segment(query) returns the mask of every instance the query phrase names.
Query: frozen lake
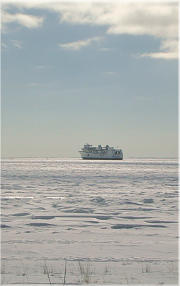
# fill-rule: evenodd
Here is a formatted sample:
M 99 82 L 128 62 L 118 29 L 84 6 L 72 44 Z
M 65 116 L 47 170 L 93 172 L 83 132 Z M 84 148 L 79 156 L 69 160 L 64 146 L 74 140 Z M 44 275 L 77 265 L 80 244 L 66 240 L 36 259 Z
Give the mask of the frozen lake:
M 28 158 L 24 159 L 8 159 L 2 161 L 2 191 L 1 195 L 2 219 L 1 225 L 2 235 L 2 283 L 17 283 L 21 284 L 36 283 L 81 284 L 85 283 L 144 284 L 178 284 L 178 275 L 177 270 L 178 252 L 178 162 L 174 159 L 129 159 L 121 161 L 84 161 L 80 159 L 65 159 Z

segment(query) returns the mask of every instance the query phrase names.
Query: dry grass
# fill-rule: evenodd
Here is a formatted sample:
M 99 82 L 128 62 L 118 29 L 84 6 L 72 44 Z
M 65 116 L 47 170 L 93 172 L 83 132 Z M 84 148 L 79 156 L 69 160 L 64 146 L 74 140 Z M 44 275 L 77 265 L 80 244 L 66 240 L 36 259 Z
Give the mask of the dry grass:
M 48 278 L 49 284 L 53 284 L 51 283 L 50 272 L 51 272 L 49 268 L 46 263 L 46 261 L 43 266 L 44 274 L 46 274 Z
M 44 276 L 43 279 L 47 284 L 54 285 L 54 283 L 58 285 L 68 285 L 74 282 L 78 283 L 78 285 L 89 284 L 93 283 L 96 284 L 100 282 L 104 281 L 104 285 L 109 280 L 110 282 L 113 277 L 113 271 L 109 264 L 105 264 L 103 269 L 98 274 L 95 270 L 95 265 L 90 262 L 86 261 L 87 262 L 81 261 L 71 263 L 70 261 L 64 260 L 64 266 L 61 261 L 61 268 L 56 270 L 52 265 L 50 265 L 45 261 L 41 268 L 41 276 L 42 274 L 42 268 Z M 129 272 L 124 272 L 119 279 L 122 284 L 141 284 L 140 281 L 141 280 L 138 276 L 133 277 Z M 23 285 L 31 278 L 29 272 L 27 268 L 23 267 L 23 271 L 20 272 L 20 269 L 17 269 L 16 275 Z M 7 265 L 4 263 L 2 263 L 1 268 L 1 285 L 7 284 L 9 278 L 8 274 L 12 275 L 7 269 Z M 153 274 L 153 271 L 160 271 L 152 268 L 151 263 L 142 263 L 140 271 L 145 275 L 149 273 Z M 164 268 L 167 272 L 176 274 L 177 270 L 177 264 L 173 262 L 166 264 L 166 268 Z M 158 284 L 163 284 L 166 282 L 160 282 Z M 59 267 L 58 264 L 54 266 Z
M 151 271 L 151 265 L 150 264 L 146 264 L 142 266 L 142 273 L 150 273 Z
M 92 267 L 90 263 L 83 263 L 79 261 L 78 263 L 79 265 L 79 269 L 81 277 L 81 282 L 88 284 L 92 282 L 92 274 L 94 273 L 92 269 Z
M 66 283 L 67 267 L 67 261 L 65 260 L 64 273 L 63 281 L 63 285 L 67 284 Z

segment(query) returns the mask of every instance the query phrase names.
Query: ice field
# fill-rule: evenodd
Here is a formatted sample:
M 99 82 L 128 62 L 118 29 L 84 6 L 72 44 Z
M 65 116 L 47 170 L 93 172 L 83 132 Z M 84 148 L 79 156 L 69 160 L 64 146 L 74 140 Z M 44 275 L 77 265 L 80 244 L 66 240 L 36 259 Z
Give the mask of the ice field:
M 2 180 L 1 203 L 2 214 L 1 227 L 1 254 L 2 258 L 1 273 L 2 284 L 18 283 L 23 285 L 31 283 L 42 284 L 68 284 L 72 283 L 77 284 L 93 283 L 104 284 L 178 284 L 178 170 L 178 162 L 174 159 L 126 159 L 122 161 L 85 161 L 80 159 L 36 158 L 26 158 L 24 159 L 7 159 L 2 161 Z

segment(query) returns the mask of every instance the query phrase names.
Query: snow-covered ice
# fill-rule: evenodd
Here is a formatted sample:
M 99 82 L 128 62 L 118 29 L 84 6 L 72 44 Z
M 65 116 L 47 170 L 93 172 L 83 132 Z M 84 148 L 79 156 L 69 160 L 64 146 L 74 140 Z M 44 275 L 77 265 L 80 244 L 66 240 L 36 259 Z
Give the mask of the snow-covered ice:
M 28 158 L 24 159 L 8 159 L 2 161 L 2 185 L 1 200 L 2 218 L 1 222 L 2 240 L 1 254 L 2 258 L 2 284 L 18 283 L 22 284 L 33 283 L 67 283 L 82 284 L 80 283 L 139 284 L 178 284 L 178 214 L 178 164 L 176 159 L 129 159 L 121 161 L 85 161 L 78 159 L 63 159 Z

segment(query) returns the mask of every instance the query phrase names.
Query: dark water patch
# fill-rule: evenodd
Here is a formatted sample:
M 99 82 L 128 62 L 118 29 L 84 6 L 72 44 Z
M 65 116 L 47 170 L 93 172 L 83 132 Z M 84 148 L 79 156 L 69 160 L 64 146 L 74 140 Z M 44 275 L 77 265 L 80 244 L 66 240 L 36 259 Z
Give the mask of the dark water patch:
M 11 226 L 3 224 L 1 224 L 0 227 L 3 228 L 10 228 Z
M 11 215 L 13 216 L 26 216 L 30 214 L 26 212 L 22 213 L 17 213 Z
M 56 217 L 54 216 L 33 216 L 30 218 L 35 219 L 46 219 L 44 220 L 48 219 L 46 220 L 50 219 L 54 219 Z
M 124 204 L 135 205 L 142 205 L 142 203 L 139 203 L 131 201 L 125 201 Z
M 147 219 L 151 217 L 144 216 L 140 217 L 142 216 L 119 216 L 118 218 L 132 219 Z
M 179 223 L 177 221 L 173 221 L 159 220 L 147 220 L 144 222 L 151 223 Z
M 138 208 L 120 208 L 120 211 L 154 211 L 158 209 L 154 208 L 144 208 L 140 207 Z
M 110 228 L 115 229 L 129 229 L 136 228 L 134 229 L 138 228 L 153 227 L 162 228 L 166 228 L 166 226 L 162 225 L 148 225 L 132 224 L 117 224 L 115 225 L 114 225 Z
M 41 207 L 37 207 L 33 209 L 40 210 L 47 210 L 45 208 Z
M 139 208 L 138 211 L 152 211 L 156 210 L 156 208 Z
M 150 236 L 154 237 L 152 236 L 158 236 L 160 234 L 156 233 L 151 233 L 153 234 L 146 234 L 146 236 L 152 237 Z
M 10 186 L 3 184 L 1 184 L 1 190 L 10 190 L 12 189 L 8 187 Z
M 151 198 L 147 198 L 142 201 L 145 203 L 153 203 L 155 201 Z
M 157 225 L 159 224 L 155 225 L 146 225 L 146 227 L 160 228 L 166 228 L 166 226 L 162 225 Z
M 94 219 L 103 220 L 107 220 L 112 218 L 112 216 L 100 215 L 78 215 L 74 214 L 76 215 L 62 215 L 50 216 L 48 217 L 57 218 L 79 218 L 79 219 L 83 218 L 92 219 L 90 218 Z M 90 221 L 88 222 L 95 223 L 99 223 L 96 221 Z M 41 216 L 35 216 L 35 218 L 41 218 Z M 47 217 L 49 216 L 45 216 L 43 217 Z M 145 217 L 148 218 L 150 217 Z
M 106 200 L 102 197 L 100 196 L 98 196 L 90 200 L 92 202 L 99 205 L 107 205 L 107 204 Z
M 173 198 L 178 196 L 178 192 L 177 191 L 172 193 L 168 192 L 163 195 L 162 196 L 166 198 Z
M 82 228 L 91 227 L 91 225 L 90 224 L 84 225 L 86 224 L 82 225 L 78 225 L 75 227 Z
M 89 208 L 76 208 L 74 209 L 64 210 L 64 212 L 69 213 L 92 213 L 95 211 L 93 209 Z
M 165 186 L 176 187 L 178 187 L 178 183 L 167 183 L 169 184 L 165 184 Z
M 143 226 L 141 225 L 135 224 L 131 225 L 133 224 L 116 224 L 118 225 L 114 225 L 110 228 L 115 229 L 123 229 L 138 228 Z
M 56 217 L 63 218 L 94 218 L 94 216 L 84 215 L 58 215 L 54 217 L 58 218 Z
M 15 184 L 11 185 L 7 185 L 3 184 L 1 185 L 1 189 L 12 190 L 22 190 L 23 189 L 22 186 Z
M 83 200 L 77 199 L 72 199 L 70 200 L 66 200 L 66 203 L 71 205 L 75 204 L 73 205 L 78 204 L 79 204 L 83 202 Z
M 52 206 L 53 208 L 57 208 L 61 206 L 60 205 L 59 203 L 53 203 Z
M 103 215 L 104 216 L 93 216 L 97 219 L 102 220 L 108 220 L 112 218 L 111 216 L 107 216 Z
M 26 225 L 38 227 L 45 227 L 48 226 L 46 227 L 52 226 L 56 226 L 54 224 L 44 223 L 28 223 L 30 224 L 26 224 Z
M 92 221 L 89 220 L 84 222 L 90 223 L 97 224 L 100 222 L 96 221 Z

